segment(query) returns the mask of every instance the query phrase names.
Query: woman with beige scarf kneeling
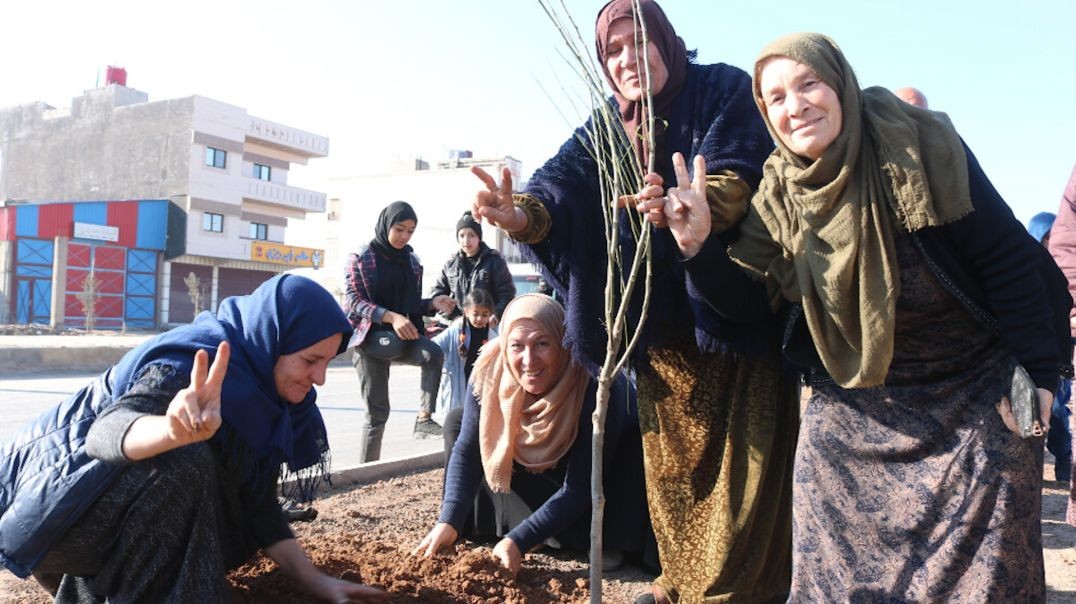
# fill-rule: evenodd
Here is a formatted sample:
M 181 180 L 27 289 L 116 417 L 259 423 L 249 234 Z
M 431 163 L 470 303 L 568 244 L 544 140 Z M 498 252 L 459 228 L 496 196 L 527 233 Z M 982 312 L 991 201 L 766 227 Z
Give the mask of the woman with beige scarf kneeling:
M 551 297 L 532 293 L 512 300 L 502 316 L 500 335 L 484 346 L 472 372 L 472 392 L 464 406 L 451 411 L 445 422 L 446 439 L 457 435 L 446 470 L 445 490 L 438 522 L 414 552 L 430 557 L 464 537 L 478 540 L 499 538 L 492 553 L 513 575 L 520 569 L 522 554 L 542 544 L 586 552 L 590 536 L 591 417 L 596 401 L 596 384 L 563 345 L 565 319 L 563 307 Z M 606 423 L 604 450 L 605 526 L 621 530 L 605 530 L 606 566 L 616 566 L 626 554 L 656 553 L 649 525 L 643 480 L 641 445 L 634 388 L 622 376 L 613 386 Z M 646 531 L 622 530 L 646 526 Z

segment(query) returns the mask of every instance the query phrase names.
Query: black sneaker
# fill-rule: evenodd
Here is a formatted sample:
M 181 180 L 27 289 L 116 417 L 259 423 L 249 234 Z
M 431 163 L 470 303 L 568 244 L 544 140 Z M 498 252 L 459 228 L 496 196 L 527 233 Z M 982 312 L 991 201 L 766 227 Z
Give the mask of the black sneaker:
M 311 506 L 305 506 L 291 499 L 281 499 L 280 504 L 285 516 L 289 522 L 306 521 L 314 520 L 318 514 L 317 510 Z
M 420 439 L 441 438 L 443 433 L 442 427 L 431 418 L 428 417 L 421 419 L 416 418 L 416 422 L 414 427 L 413 434 L 413 439 Z

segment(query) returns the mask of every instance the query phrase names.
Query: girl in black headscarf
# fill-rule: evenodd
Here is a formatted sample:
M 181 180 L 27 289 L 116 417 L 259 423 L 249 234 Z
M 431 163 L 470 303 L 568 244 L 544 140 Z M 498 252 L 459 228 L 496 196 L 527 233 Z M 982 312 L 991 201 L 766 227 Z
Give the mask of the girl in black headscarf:
M 438 346 L 424 336 L 423 316 L 432 314 L 435 310 L 450 311 L 454 305 L 448 296 L 420 297 L 423 266 L 408 243 L 417 225 L 417 216 L 409 203 L 398 201 L 390 204 L 380 212 L 373 238 L 366 247 L 350 255 L 347 269 L 345 310 L 355 330 L 349 346 L 354 347 L 353 362 L 359 376 L 361 392 L 367 408 L 360 459 L 362 463 L 379 460 L 382 437 L 390 409 L 388 390 L 389 369 L 393 362 L 421 366 L 421 400 L 414 430 L 415 438 L 441 437 L 441 427 L 432 419 L 443 362 L 443 354 Z

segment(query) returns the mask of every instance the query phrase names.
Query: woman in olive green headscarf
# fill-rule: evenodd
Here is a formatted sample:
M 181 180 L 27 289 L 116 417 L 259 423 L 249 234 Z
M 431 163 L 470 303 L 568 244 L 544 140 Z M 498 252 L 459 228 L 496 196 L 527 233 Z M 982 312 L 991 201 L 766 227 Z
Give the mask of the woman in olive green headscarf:
M 729 255 L 766 283 L 772 304 L 788 313 L 783 349 L 787 357 L 803 366 L 813 391 L 803 418 L 795 465 L 792 601 L 1042 601 L 1044 588 L 1040 530 L 1041 438 L 1021 440 L 1005 398 L 1013 359 L 1025 367 L 1035 383 L 1045 421 L 1066 353 L 1062 335 L 1071 303 L 1057 268 L 1020 226 L 944 115 L 909 106 L 882 88 L 862 89 L 836 43 L 820 34 L 796 34 L 779 39 L 762 51 L 755 65 L 754 98 L 778 147 L 764 165 L 763 181 Z M 697 252 L 709 234 L 698 187 L 686 187 L 671 189 L 664 213 L 686 258 Z M 700 292 L 727 267 L 715 263 L 688 271 Z

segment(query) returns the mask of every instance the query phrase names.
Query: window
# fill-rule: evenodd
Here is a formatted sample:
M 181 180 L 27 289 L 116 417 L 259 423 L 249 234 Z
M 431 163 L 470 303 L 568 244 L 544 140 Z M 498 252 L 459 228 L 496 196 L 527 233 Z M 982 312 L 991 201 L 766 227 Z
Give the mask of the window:
M 223 232 L 223 225 L 224 215 L 210 212 L 203 212 L 203 230 L 214 232 Z
M 268 240 L 268 228 L 267 224 L 251 222 L 250 225 L 250 238 L 258 240 Z
M 271 168 L 266 165 L 255 163 L 253 165 L 253 177 L 260 180 L 267 181 L 271 181 Z
M 206 147 L 206 165 L 222 169 L 226 168 L 226 160 L 227 152 L 223 150 L 211 147 Z

